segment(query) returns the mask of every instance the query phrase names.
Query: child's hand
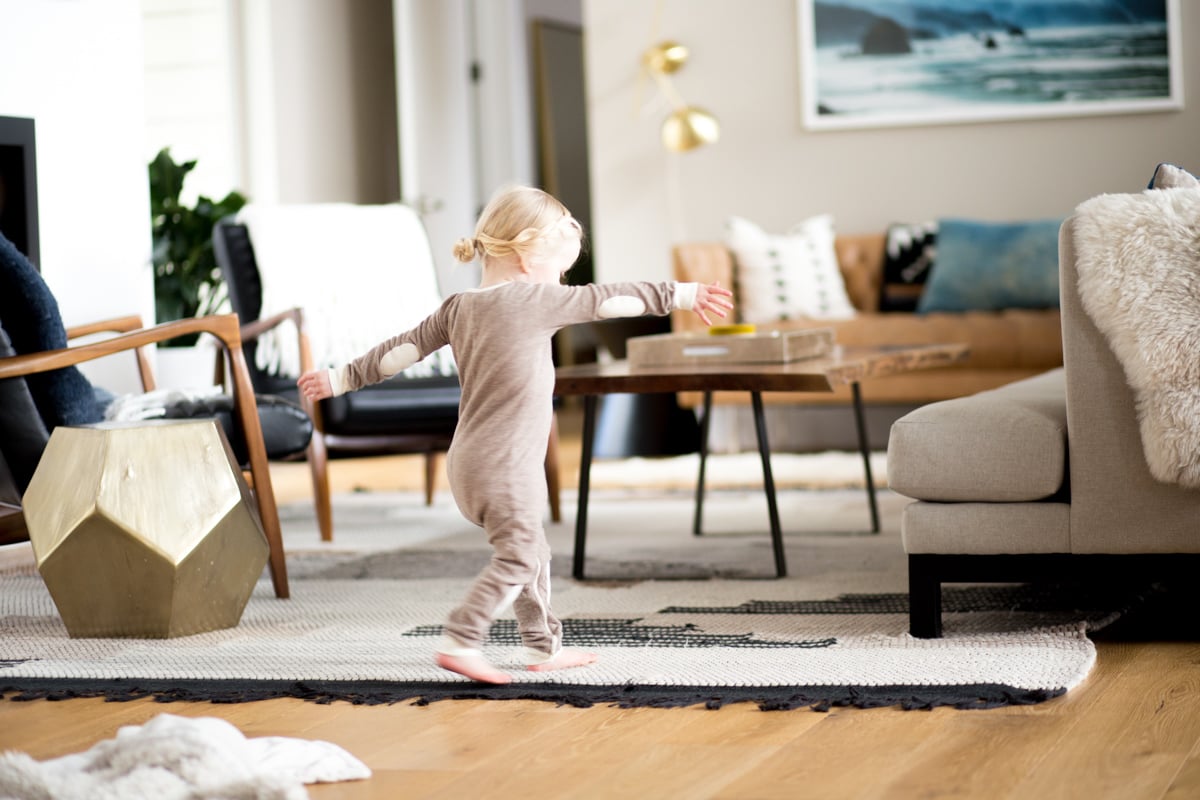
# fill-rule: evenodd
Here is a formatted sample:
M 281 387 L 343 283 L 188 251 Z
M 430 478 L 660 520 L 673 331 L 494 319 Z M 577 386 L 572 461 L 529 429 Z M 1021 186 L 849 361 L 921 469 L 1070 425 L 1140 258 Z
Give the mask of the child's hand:
M 332 396 L 332 388 L 327 370 L 321 369 L 302 374 L 297 383 L 303 395 L 307 398 L 314 401 L 328 398 Z
M 713 324 L 706 312 L 710 312 L 721 319 L 727 316 L 727 311 L 733 309 L 733 303 L 725 298 L 732 298 L 732 292 L 720 286 L 718 281 L 711 284 L 699 284 L 695 302 L 692 310 L 699 316 L 706 325 Z

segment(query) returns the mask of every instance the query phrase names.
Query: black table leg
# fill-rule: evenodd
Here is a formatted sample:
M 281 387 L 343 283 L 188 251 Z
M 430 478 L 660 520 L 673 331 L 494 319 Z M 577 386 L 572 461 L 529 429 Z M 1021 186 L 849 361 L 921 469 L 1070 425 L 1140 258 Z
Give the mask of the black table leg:
M 870 450 L 866 430 L 865 419 L 859 383 L 854 381 L 851 385 L 852 391 L 854 412 L 860 451 L 863 460 L 867 494 L 872 524 L 871 533 L 879 533 L 881 529 L 870 460 Z
M 700 427 L 699 454 L 699 470 L 696 489 L 693 534 L 697 536 L 702 536 L 702 511 L 705 492 L 706 466 L 708 451 L 708 442 L 710 427 L 712 407 L 712 392 L 707 390 L 704 394 L 703 416 Z
M 772 541 L 777 577 L 782 578 L 787 576 L 786 559 L 776 499 L 776 493 L 770 461 L 770 451 L 767 434 L 763 404 L 760 392 L 751 392 L 759 450 L 762 462 L 764 488 L 767 498 Z
M 586 546 L 588 502 L 590 483 L 590 470 L 593 454 L 597 395 L 585 395 L 583 398 L 584 410 L 576 524 L 575 540 L 573 560 L 573 578 L 580 580 L 584 579 L 585 550 Z

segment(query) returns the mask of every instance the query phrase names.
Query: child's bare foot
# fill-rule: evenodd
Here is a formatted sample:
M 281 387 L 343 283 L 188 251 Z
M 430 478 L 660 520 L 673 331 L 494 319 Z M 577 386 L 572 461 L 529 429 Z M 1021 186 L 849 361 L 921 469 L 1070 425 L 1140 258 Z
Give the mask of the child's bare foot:
M 438 652 L 435 657 L 436 663 L 443 668 L 460 674 L 477 681 L 494 684 L 506 684 L 511 682 L 511 676 L 496 669 L 490 664 L 477 652 L 465 651 L 461 650 L 454 654 Z
M 535 663 L 531 663 L 526 667 L 530 671 L 541 672 L 585 666 L 595 663 L 598 659 L 597 654 L 569 648 L 563 648 L 556 654 L 546 660 Z

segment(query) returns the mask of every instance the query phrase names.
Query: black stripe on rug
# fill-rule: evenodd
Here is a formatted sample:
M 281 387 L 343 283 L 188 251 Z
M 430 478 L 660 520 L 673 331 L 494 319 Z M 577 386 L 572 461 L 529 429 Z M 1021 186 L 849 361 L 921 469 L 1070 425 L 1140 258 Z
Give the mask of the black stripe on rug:
M 0 698 L 11 701 L 56 700 L 103 697 L 112 703 L 151 698 L 158 702 L 205 702 L 229 704 L 290 697 L 323 704 L 346 702 L 356 705 L 380 705 L 411 701 L 420 706 L 443 700 L 534 700 L 581 708 L 596 706 L 675 708 L 699 706 L 714 710 L 733 703 L 749 702 L 766 711 L 806 708 L 823 712 L 835 707 L 875 708 L 897 706 L 906 710 L 926 710 L 946 705 L 958 709 L 984 709 L 1041 703 L 1066 693 L 1066 689 L 1025 689 L 999 684 L 950 685 L 706 687 L 700 686 L 517 684 L 502 685 L 360 681 L 265 681 L 213 680 L 209 681 L 116 679 L 110 680 L 23 679 L 0 685 Z

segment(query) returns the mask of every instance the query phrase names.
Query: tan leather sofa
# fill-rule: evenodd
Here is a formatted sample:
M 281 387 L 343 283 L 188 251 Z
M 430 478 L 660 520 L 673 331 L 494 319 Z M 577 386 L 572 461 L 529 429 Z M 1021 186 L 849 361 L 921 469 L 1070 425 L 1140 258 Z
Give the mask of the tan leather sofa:
M 869 405 L 914 405 L 971 394 L 1038 374 L 1063 364 L 1059 310 L 1019 310 L 916 314 L 907 312 L 879 312 L 879 300 L 884 271 L 885 234 L 837 236 L 835 247 L 848 295 L 859 313 L 853 320 L 788 321 L 758 328 L 779 329 L 828 326 L 835 331 L 836 342 L 844 346 L 960 342 L 968 344 L 972 353 L 966 362 L 956 366 L 867 380 L 861 386 L 863 401 Z M 684 243 L 673 248 L 674 276 L 679 281 L 719 282 L 736 287 L 734 257 L 723 243 Z M 852 402 L 849 386 L 830 394 L 794 394 L 774 393 L 763 396 L 766 403 L 832 405 Z M 695 330 L 703 326 L 693 313 L 674 312 L 671 322 L 673 331 Z M 744 393 L 715 394 L 714 403 L 749 403 Z M 697 397 L 683 395 L 680 402 L 688 407 L 699 402 Z

